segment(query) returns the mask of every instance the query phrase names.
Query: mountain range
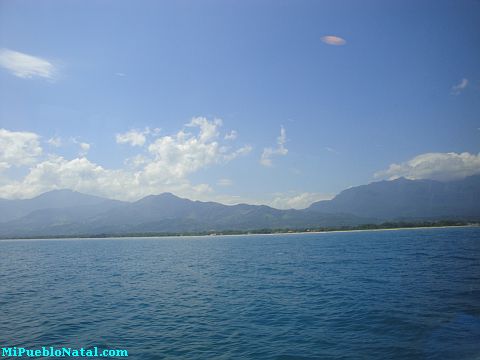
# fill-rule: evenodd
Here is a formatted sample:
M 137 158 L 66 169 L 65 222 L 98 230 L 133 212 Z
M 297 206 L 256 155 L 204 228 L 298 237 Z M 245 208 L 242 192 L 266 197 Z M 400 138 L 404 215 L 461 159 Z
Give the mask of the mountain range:
M 178 197 L 170 193 L 151 195 L 134 202 L 125 202 L 84 194 L 70 190 L 53 190 L 31 199 L 17 200 L 0 199 L 0 238 L 10 237 L 112 235 L 162 233 L 181 233 L 234 231 L 253 231 L 263 229 L 297 229 L 351 226 L 380 223 L 387 221 L 429 221 L 449 219 L 475 221 L 480 220 L 480 175 L 474 175 L 461 180 L 446 182 L 427 180 L 410 180 L 402 178 L 389 181 L 381 181 L 350 188 L 343 191 L 331 200 L 317 202 L 302 210 L 281 210 L 263 205 L 226 205 L 214 202 L 194 201 Z

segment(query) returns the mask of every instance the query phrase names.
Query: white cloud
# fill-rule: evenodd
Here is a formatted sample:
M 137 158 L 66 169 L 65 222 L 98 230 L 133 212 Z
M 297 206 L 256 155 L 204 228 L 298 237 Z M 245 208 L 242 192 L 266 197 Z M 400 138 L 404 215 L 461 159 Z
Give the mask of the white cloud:
M 120 144 L 129 144 L 132 146 L 142 146 L 145 144 L 146 140 L 146 136 L 149 132 L 148 128 L 144 131 L 143 131 L 133 130 L 133 129 L 123 134 L 116 134 L 116 142 Z
M 305 209 L 313 203 L 322 200 L 329 200 L 333 198 L 333 195 L 316 193 L 303 192 L 296 192 L 292 191 L 290 192 L 282 193 L 264 194 L 260 197 L 254 198 L 230 195 L 210 195 L 209 197 L 212 201 L 216 201 L 222 203 L 232 205 L 243 203 L 255 205 L 265 205 L 280 209 Z
M 469 79 L 463 78 L 459 83 L 451 87 L 451 94 L 456 95 L 458 95 L 467 87 L 469 82 L 468 80 Z
M 209 141 L 218 137 L 219 133 L 218 134 L 218 130 L 222 125 L 222 119 L 215 119 L 210 123 L 206 118 L 202 117 L 195 117 L 185 126 L 194 128 L 196 127 L 200 129 L 199 137 L 200 136 L 199 140 L 203 142 Z
M 227 187 L 232 185 L 233 183 L 231 179 L 226 178 L 222 178 L 217 181 L 217 185 L 224 187 Z
M 161 128 L 154 128 L 150 130 L 147 126 L 148 132 L 150 134 L 152 134 L 152 136 L 159 136 L 159 135 L 161 132 Z
M 71 138 L 71 141 L 75 144 L 79 145 L 80 149 L 79 154 L 79 156 L 85 156 L 88 152 L 91 146 L 89 143 L 84 142 L 80 141 L 76 138 Z
M 340 153 L 335 149 L 330 147 L 325 147 L 325 150 L 331 153 L 338 154 Z
M 0 66 L 6 69 L 16 76 L 25 79 L 37 77 L 40 77 L 52 80 L 55 76 L 56 70 L 55 66 L 50 62 L 48 60 L 23 53 L 7 49 L 0 49 Z
M 219 144 L 221 120 L 209 121 L 205 118 L 194 118 L 183 129 L 173 135 L 156 137 L 149 145 L 146 152 L 127 159 L 125 169 L 109 169 L 90 161 L 84 156 L 91 145 L 73 138 L 72 141 L 80 146 L 82 151 L 77 158 L 69 159 L 53 154 L 35 163 L 27 162 L 32 165 L 27 175 L 19 180 L 0 181 L 0 198 L 27 198 L 49 190 L 67 188 L 82 192 L 124 200 L 134 200 L 150 194 L 156 194 L 168 191 L 193 199 L 203 199 L 214 190 L 207 184 L 191 184 L 188 175 L 214 164 L 223 164 L 247 153 L 252 148 L 245 146 L 234 150 Z M 35 159 L 42 152 L 34 146 L 38 141 L 38 135 L 31 133 L 22 133 L 27 135 L 22 144 L 29 144 L 27 152 L 22 146 L 17 146 L 18 150 L 14 155 L 2 153 L 0 160 L 0 169 L 5 159 L 13 162 L 17 158 L 26 159 L 28 154 Z M 8 148 L 1 143 L 1 150 Z M 184 129 L 189 129 L 192 133 L 187 133 Z M 1 133 L 10 133 L 3 129 Z M 9 135 L 2 137 L 9 139 Z
M 59 156 L 53 155 L 32 167 L 27 175 L 21 181 L 11 181 L 0 187 L 0 198 L 30 198 L 44 192 L 54 189 L 62 189 L 66 188 L 85 193 L 123 200 L 135 200 L 148 195 L 166 192 L 172 192 L 178 195 L 193 199 L 202 199 L 212 191 L 211 187 L 207 184 L 200 184 L 192 185 L 186 178 L 181 178 L 159 181 L 144 176 L 144 170 L 132 171 L 124 169 L 108 169 L 92 162 L 85 157 L 76 158 L 69 160 Z
M 302 193 L 292 193 L 276 194 L 270 204 L 273 207 L 281 209 L 302 209 L 306 208 L 315 202 L 322 200 L 329 200 L 333 198 L 333 196 L 324 194 L 304 192 Z
M 90 144 L 84 142 L 80 142 L 82 143 L 79 143 L 80 149 L 81 147 L 81 153 L 79 153 L 83 156 L 87 154 L 90 148 Z
M 172 136 L 167 136 L 159 137 L 152 143 L 148 147 L 148 151 L 153 157 L 153 161 L 146 166 L 144 176 L 158 179 L 167 178 L 182 178 L 193 172 L 213 164 L 224 163 L 234 159 L 249 152 L 252 147 L 246 146 L 234 151 L 229 151 L 228 148 L 221 146 L 218 141 L 219 135 L 219 129 L 222 124 L 220 118 L 209 122 L 206 118 L 198 117 L 193 119 L 185 126 L 188 128 L 199 129 L 197 134 L 188 133 L 183 130 Z
M 12 166 L 16 166 L 29 165 L 33 164 L 42 153 L 42 149 L 39 142 L 39 137 L 37 134 L 30 132 L 14 132 L 4 129 L 0 129 L 0 162 L 3 168 L 8 168 Z
M 228 153 L 228 148 L 221 148 L 221 150 L 224 155 L 224 160 L 228 161 L 232 160 L 240 156 L 242 156 L 246 155 L 251 152 L 253 148 L 249 145 L 246 145 L 232 152 Z
M 120 170 L 109 170 L 91 162 L 85 157 L 68 160 L 60 156 L 53 155 L 30 169 L 30 172 L 21 181 L 11 182 L 7 185 L 0 187 L 0 197 L 20 198 L 31 197 L 43 192 L 54 189 L 61 189 L 66 188 L 87 193 L 116 197 L 123 191 L 126 192 L 130 191 L 129 187 L 134 181 L 133 175 Z
M 60 137 L 56 136 L 53 137 L 47 140 L 47 143 L 52 146 L 55 147 L 60 147 L 62 145 L 62 141 Z
M 461 153 L 449 152 L 451 153 L 429 153 L 421 154 L 405 162 L 398 164 L 391 164 L 388 169 L 375 173 L 375 178 L 394 179 L 401 177 L 412 179 L 432 179 L 442 181 L 446 181 L 464 178 L 464 177 L 480 173 L 480 154 L 471 154 L 467 152 Z
M 328 36 L 324 36 L 321 38 L 322 42 L 323 42 L 329 45 L 339 46 L 344 45 L 346 44 L 346 40 L 340 37 L 332 35 L 326 35 Z
M 274 149 L 269 147 L 270 148 L 264 148 L 260 161 L 261 164 L 265 166 L 272 166 L 272 156 L 283 156 L 287 155 L 289 149 L 285 148 L 286 138 L 286 131 L 282 125 L 281 128 L 280 135 L 277 139 L 277 148 Z
M 149 159 L 143 155 L 139 154 L 132 157 L 125 159 L 124 163 L 129 167 L 134 168 L 138 168 L 148 163 L 149 161 Z
M 231 131 L 231 132 L 225 135 L 224 139 L 227 140 L 235 140 L 237 137 L 237 132 L 234 130 Z

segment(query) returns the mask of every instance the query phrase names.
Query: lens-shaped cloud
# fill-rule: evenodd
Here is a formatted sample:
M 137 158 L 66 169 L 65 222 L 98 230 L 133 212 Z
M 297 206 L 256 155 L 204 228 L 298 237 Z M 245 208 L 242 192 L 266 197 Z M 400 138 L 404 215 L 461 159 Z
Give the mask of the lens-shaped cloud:
M 339 46 L 344 45 L 346 44 L 346 40 L 340 37 L 332 35 L 326 35 L 321 38 L 321 40 L 325 43 L 329 45 Z
M 37 77 L 48 78 L 46 79 L 54 80 L 56 69 L 54 65 L 45 59 L 27 54 L 3 48 L 0 51 L 0 67 L 4 68 L 11 72 L 15 76 L 26 79 Z

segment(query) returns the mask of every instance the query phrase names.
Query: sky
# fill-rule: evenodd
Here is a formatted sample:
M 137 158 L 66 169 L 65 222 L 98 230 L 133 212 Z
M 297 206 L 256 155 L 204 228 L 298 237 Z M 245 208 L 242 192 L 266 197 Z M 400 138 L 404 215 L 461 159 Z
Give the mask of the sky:
M 12 1 L 0 0 L 0 198 L 30 198 L 47 191 L 66 188 L 116 199 L 133 201 L 147 195 L 168 192 L 192 199 L 230 204 L 244 202 L 284 208 L 303 208 L 318 200 L 329 199 L 348 187 L 401 177 L 450 181 L 480 172 L 480 0 L 395 1 L 215 0 L 183 1 L 64 0 Z

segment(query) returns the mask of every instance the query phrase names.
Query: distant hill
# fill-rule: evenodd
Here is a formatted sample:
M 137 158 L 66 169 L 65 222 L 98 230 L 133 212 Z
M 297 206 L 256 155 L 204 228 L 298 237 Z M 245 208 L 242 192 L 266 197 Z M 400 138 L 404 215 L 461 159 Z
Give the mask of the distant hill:
M 107 234 L 176 232 L 191 232 L 233 230 L 247 230 L 285 228 L 299 228 L 325 226 L 340 226 L 355 225 L 368 222 L 368 219 L 342 214 L 322 214 L 301 210 L 280 210 L 265 206 L 241 204 L 237 205 L 228 205 L 212 202 L 193 201 L 181 198 L 169 193 L 157 195 L 151 195 L 132 203 L 112 201 L 105 199 L 92 205 L 73 206 L 61 207 L 59 203 L 54 207 L 35 210 L 22 217 L 0 224 L 0 237 L 29 236 Z
M 480 220 L 480 176 L 472 176 L 463 180 L 444 183 L 430 180 L 415 180 L 399 179 L 391 181 L 381 181 L 344 190 L 332 200 L 316 202 L 305 210 L 281 210 L 262 205 L 226 205 L 214 202 L 194 201 L 178 197 L 170 193 L 149 196 L 134 202 L 124 202 L 83 194 L 68 190 L 58 190 L 49 192 L 29 200 L 0 200 L 0 237 L 65 236 L 83 235 L 149 233 L 176 233 L 209 232 L 232 230 L 244 231 L 264 229 L 296 229 L 353 226 L 391 221 L 426 221 L 447 219 Z
M 348 213 L 353 215 L 384 220 L 421 220 L 449 218 L 456 219 L 480 219 L 480 175 L 474 175 L 461 180 L 448 182 L 441 182 L 430 180 L 410 180 L 403 178 L 390 181 L 382 181 L 351 188 L 343 191 L 332 200 L 316 202 L 310 206 L 307 210 L 328 213 Z
M 249 205 L 245 204 L 233 205 L 226 205 L 214 202 L 193 201 L 177 197 L 169 193 L 165 193 L 157 196 L 149 196 L 126 206 L 115 208 L 95 218 L 90 224 L 98 231 L 102 230 L 109 233 L 120 230 L 124 232 L 128 231 L 139 232 L 182 232 L 232 230 L 241 230 L 283 228 L 294 228 L 318 226 L 325 226 L 331 224 L 339 226 L 346 224 L 359 224 L 366 220 L 349 215 L 340 215 L 320 214 L 299 210 L 281 210 L 262 205 Z
M 111 206 L 121 203 L 120 201 L 112 200 L 96 196 L 83 194 L 72 190 L 62 189 L 64 190 L 55 190 L 44 193 L 31 199 L 12 200 L 0 199 L 0 223 L 18 219 L 29 214 L 34 211 L 38 210 L 53 209 L 78 208 L 90 206 L 96 207 L 99 211 L 107 209 Z

